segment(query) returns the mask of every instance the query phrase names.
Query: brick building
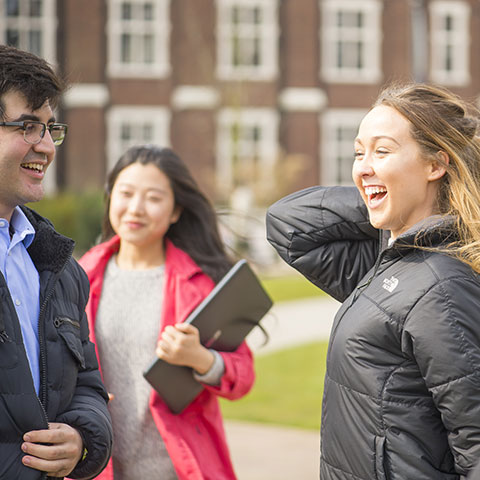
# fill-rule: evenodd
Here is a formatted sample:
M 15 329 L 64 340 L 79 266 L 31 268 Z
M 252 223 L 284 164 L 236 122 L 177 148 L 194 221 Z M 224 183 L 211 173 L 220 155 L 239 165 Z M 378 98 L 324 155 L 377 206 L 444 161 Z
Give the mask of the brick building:
M 135 143 L 154 143 L 171 146 L 187 161 L 200 183 L 218 204 L 227 204 L 232 194 L 258 205 L 267 204 L 290 191 L 316 184 L 349 184 L 353 150 L 352 143 L 359 121 L 383 85 L 393 80 L 431 81 L 445 85 L 469 100 L 478 100 L 480 91 L 480 23 L 480 0 L 0 0 L 0 41 L 25 48 L 45 57 L 72 82 L 57 117 L 69 124 L 69 132 L 49 180 L 49 188 L 80 189 L 103 186 L 108 169 L 128 146 Z

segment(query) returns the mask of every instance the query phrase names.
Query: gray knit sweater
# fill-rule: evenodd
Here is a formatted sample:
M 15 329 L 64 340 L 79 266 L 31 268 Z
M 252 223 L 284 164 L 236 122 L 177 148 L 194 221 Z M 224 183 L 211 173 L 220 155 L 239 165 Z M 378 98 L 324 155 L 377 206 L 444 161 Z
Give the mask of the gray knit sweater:
M 115 257 L 111 258 L 106 268 L 102 292 L 96 319 L 95 332 L 105 385 L 109 393 L 113 394 L 114 398 L 109 404 L 114 430 L 113 466 L 116 480 L 146 479 L 173 480 L 177 477 L 163 441 L 155 425 L 148 405 L 151 387 L 141 374 L 154 359 L 161 315 L 164 271 L 163 266 L 147 270 L 122 270 L 117 266 Z

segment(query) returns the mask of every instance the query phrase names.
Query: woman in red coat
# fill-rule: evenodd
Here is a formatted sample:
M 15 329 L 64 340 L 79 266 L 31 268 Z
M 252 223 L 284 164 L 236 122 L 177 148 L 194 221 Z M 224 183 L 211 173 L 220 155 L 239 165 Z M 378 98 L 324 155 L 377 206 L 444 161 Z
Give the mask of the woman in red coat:
M 232 265 L 224 250 L 218 231 L 216 216 L 212 206 L 201 192 L 185 165 L 173 151 L 152 146 L 130 148 L 120 159 L 109 175 L 103 234 L 104 242 L 88 251 L 80 261 L 90 280 L 91 292 L 87 310 L 92 338 L 95 342 L 105 384 L 113 399 L 110 404 L 115 436 L 114 452 L 109 466 L 99 478 L 117 480 L 139 478 L 170 480 L 236 479 L 228 451 L 217 395 L 236 400 L 251 390 L 254 380 L 253 357 L 245 342 L 234 352 L 217 352 L 201 346 L 197 328 L 183 322 L 189 314 L 207 295 Z M 171 413 L 161 398 L 144 379 L 142 373 L 150 364 L 155 355 L 169 363 L 191 367 L 195 376 L 205 388 L 183 412 L 177 415 Z

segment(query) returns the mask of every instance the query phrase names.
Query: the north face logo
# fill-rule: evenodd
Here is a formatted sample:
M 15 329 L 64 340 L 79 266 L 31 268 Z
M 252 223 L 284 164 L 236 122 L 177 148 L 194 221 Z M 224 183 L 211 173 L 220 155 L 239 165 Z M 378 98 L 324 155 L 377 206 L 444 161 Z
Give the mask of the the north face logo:
M 385 278 L 383 282 L 383 288 L 389 292 L 393 292 L 394 290 L 398 285 L 399 281 L 396 277 L 393 276 L 389 279 Z

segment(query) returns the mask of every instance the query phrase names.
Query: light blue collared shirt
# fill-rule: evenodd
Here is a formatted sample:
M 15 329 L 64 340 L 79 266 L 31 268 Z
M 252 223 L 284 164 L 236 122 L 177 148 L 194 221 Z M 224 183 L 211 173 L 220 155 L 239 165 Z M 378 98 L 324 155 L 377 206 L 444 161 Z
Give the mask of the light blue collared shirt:
M 7 220 L 0 218 L 0 269 L 5 279 L 20 322 L 23 340 L 31 370 L 33 381 L 37 394 L 39 393 L 40 376 L 39 365 L 39 347 L 38 328 L 39 306 L 39 275 L 27 251 L 35 236 L 35 230 L 19 207 L 14 210 L 11 220 L 11 226 Z M 14 233 L 10 239 L 10 229 Z

